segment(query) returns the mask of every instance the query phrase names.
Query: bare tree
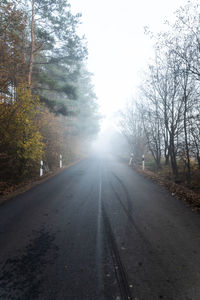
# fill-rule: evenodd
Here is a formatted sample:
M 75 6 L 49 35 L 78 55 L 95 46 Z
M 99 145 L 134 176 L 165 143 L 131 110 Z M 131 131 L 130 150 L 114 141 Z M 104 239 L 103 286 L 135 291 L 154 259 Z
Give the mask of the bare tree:
M 156 91 L 152 85 L 149 86 L 148 82 L 147 80 L 146 85 L 144 83 L 142 89 L 143 96 L 144 94 L 142 104 L 138 104 L 138 108 L 140 117 L 141 118 L 147 142 L 147 146 L 153 157 L 157 167 L 157 169 L 161 168 L 161 162 L 163 143 L 163 136 L 162 132 L 163 126 L 163 121 L 160 110 L 160 105 L 158 95 Z
M 133 161 L 136 165 L 137 164 L 142 161 L 142 155 L 144 154 L 145 150 L 146 139 L 145 138 L 144 130 L 141 119 L 138 112 L 134 101 L 130 101 L 124 110 L 120 112 L 120 119 L 119 124 L 122 135 L 125 137 L 128 143 L 130 151 L 130 153 L 133 153 Z

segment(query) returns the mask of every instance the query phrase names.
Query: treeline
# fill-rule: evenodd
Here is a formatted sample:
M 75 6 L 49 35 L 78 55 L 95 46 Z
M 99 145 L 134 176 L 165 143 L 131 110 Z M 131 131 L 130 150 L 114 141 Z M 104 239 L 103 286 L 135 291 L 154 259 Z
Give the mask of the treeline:
M 128 140 L 134 156 L 135 162 L 141 161 L 142 153 L 147 157 L 149 152 L 153 158 L 157 170 L 165 166 L 169 166 L 175 179 L 179 178 L 180 173 L 184 174 L 186 181 L 190 182 L 192 174 L 196 169 L 200 169 L 200 8 L 197 2 L 189 2 L 186 6 L 179 9 L 176 13 L 176 18 L 173 24 L 166 22 L 167 30 L 156 35 L 148 32 L 155 41 L 155 55 L 148 67 L 145 73 L 141 86 L 139 97 L 122 113 L 121 120 L 122 130 Z
M 55 169 L 58 165 L 60 153 L 62 155 L 65 163 L 69 162 L 79 155 L 84 141 L 98 131 L 99 124 L 98 109 L 92 83 L 92 76 L 86 69 L 87 55 L 86 40 L 77 33 L 81 15 L 72 15 L 68 0 L 26 0 L 20 1 L 2 0 L 0 6 L 0 179 L 1 185 L 8 184 L 38 175 L 39 173 L 40 159 L 45 161 L 45 170 Z

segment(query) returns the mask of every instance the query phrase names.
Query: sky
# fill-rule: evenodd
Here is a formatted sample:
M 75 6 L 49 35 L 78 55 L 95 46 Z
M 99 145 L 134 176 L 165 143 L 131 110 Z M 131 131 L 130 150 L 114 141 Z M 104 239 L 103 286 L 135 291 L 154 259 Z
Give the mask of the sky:
M 165 19 L 173 21 L 174 13 L 181 5 L 187 4 L 187 0 L 88 0 L 70 0 L 72 13 L 82 12 L 82 23 L 80 26 L 80 32 L 85 34 L 88 44 L 89 55 L 88 60 L 88 70 L 94 74 L 93 81 L 98 99 L 101 114 L 104 116 L 103 127 L 109 126 L 116 112 L 123 108 L 124 104 L 137 93 L 137 88 L 141 83 L 142 73 L 148 63 L 149 58 L 153 56 L 153 43 L 149 36 L 145 35 L 143 27 L 148 26 L 151 31 L 158 32 L 164 29 L 164 23 Z

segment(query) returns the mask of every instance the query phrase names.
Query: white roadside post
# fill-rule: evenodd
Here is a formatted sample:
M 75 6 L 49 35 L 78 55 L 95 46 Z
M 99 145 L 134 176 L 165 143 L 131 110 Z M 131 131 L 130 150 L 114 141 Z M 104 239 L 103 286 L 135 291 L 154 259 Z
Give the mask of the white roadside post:
M 60 163 L 59 164 L 61 169 L 62 167 L 62 155 L 60 153 Z
M 43 176 L 43 161 L 41 159 L 40 164 L 40 177 Z
M 129 161 L 129 165 L 132 165 L 133 161 L 133 153 L 131 153 L 130 160 Z
M 145 168 L 145 164 L 144 155 L 142 155 L 142 167 L 143 171 Z

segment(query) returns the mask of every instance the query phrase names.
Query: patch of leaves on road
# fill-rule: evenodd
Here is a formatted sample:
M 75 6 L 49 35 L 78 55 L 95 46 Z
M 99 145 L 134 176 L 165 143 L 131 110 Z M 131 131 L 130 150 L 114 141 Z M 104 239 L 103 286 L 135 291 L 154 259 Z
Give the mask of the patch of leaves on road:
M 9 258 L 3 266 L 1 266 L 0 277 L 0 299 L 38 299 L 42 284 L 43 280 L 42 275 L 47 264 L 51 264 L 56 259 L 57 255 L 58 248 L 55 246 L 54 241 L 55 237 L 46 231 L 43 227 L 42 229 L 34 233 L 35 237 L 29 244 L 25 249 L 22 255 L 19 254 L 12 258 Z
M 171 192 L 172 196 L 177 197 L 177 198 L 182 200 L 191 206 L 193 210 L 200 212 L 200 195 L 191 190 L 184 186 L 173 182 L 166 179 L 157 174 L 154 173 L 148 170 L 143 170 L 139 168 L 134 168 L 134 170 L 135 170 L 142 175 L 152 180 L 160 185 L 164 187 Z

